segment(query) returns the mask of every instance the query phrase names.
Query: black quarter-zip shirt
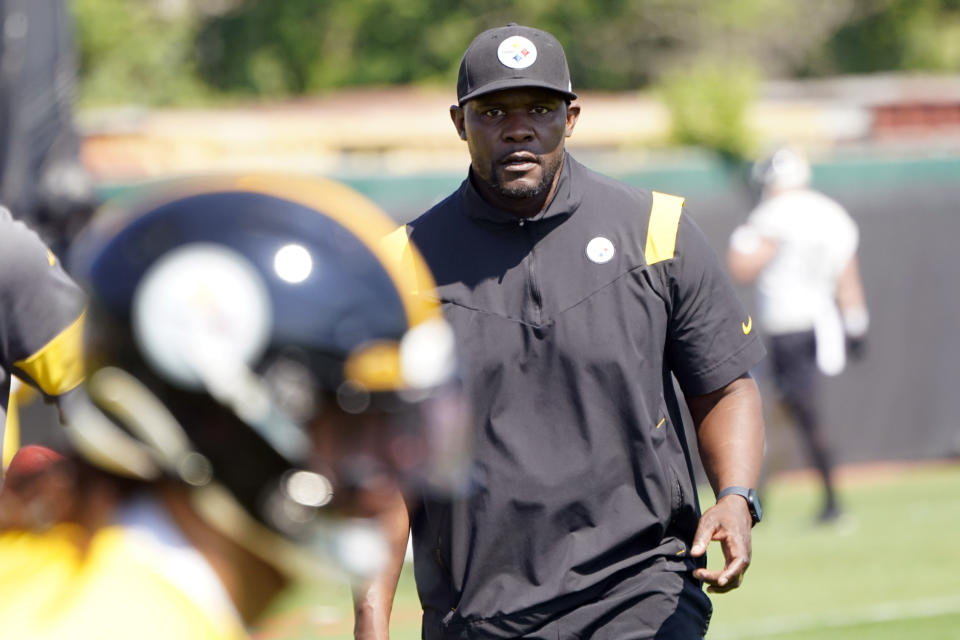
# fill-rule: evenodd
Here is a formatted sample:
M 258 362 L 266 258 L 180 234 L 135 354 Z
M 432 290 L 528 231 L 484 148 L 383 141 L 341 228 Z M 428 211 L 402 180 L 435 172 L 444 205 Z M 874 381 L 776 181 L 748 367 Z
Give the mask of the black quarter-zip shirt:
M 677 198 L 636 189 L 589 170 L 567 154 L 553 199 L 541 214 L 523 220 L 485 203 L 468 178 L 457 191 L 406 227 L 408 234 L 433 271 L 440 300 L 456 334 L 475 423 L 473 490 L 456 501 L 427 498 L 413 515 L 416 580 L 424 609 L 424 637 L 518 637 L 603 596 L 654 563 L 665 570 L 687 572 L 697 564 L 687 556 L 699 515 L 691 462 L 671 373 L 687 395 L 715 391 L 745 373 L 762 358 L 764 350 L 714 253 Z

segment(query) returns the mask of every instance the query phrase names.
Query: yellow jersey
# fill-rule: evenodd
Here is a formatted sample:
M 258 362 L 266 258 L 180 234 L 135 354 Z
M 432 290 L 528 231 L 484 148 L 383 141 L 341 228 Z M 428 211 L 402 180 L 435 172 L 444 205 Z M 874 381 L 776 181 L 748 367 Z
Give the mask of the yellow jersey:
M 76 524 L 60 524 L 41 534 L 19 531 L 0 534 L 0 633 L 7 640 L 238 640 L 248 637 L 235 610 L 231 608 L 203 606 L 180 587 L 158 563 L 162 556 L 134 530 L 121 526 L 112 526 L 98 531 L 84 552 L 80 545 L 82 532 Z

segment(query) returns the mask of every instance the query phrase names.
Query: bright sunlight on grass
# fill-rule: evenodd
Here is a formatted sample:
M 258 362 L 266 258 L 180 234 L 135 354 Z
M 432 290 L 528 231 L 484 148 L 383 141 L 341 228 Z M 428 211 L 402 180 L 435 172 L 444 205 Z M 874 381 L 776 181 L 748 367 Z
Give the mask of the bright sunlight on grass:
M 815 527 L 812 519 L 817 510 L 818 486 L 805 479 L 781 479 L 771 482 L 764 493 L 766 520 L 755 530 L 753 563 L 742 588 L 732 593 L 713 597 L 715 612 L 707 640 L 771 639 L 776 640 L 898 640 L 960 640 L 960 545 L 956 542 L 960 526 L 960 465 L 940 465 L 893 470 L 856 470 L 841 474 L 840 480 L 846 515 L 838 524 Z M 309 638 L 350 638 L 353 630 L 349 589 L 335 585 L 310 586 L 293 589 L 276 607 L 257 639 L 262 640 L 305 640 Z M 405 567 L 391 625 L 392 640 L 419 639 L 419 609 L 412 577 L 412 566 Z M 710 548 L 711 565 L 723 560 L 716 545 Z

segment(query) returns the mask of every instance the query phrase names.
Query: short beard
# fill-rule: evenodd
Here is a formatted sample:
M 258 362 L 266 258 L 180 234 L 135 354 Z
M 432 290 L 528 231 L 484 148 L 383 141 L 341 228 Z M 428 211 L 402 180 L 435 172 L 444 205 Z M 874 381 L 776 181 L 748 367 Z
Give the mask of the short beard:
M 534 185 L 519 184 L 512 186 L 505 185 L 500 182 L 499 176 L 496 170 L 491 171 L 491 180 L 490 185 L 502 196 L 509 199 L 518 200 L 534 199 L 546 196 L 552 186 L 555 177 L 561 165 L 562 155 L 561 159 L 551 165 L 543 165 L 543 171 L 541 181 Z

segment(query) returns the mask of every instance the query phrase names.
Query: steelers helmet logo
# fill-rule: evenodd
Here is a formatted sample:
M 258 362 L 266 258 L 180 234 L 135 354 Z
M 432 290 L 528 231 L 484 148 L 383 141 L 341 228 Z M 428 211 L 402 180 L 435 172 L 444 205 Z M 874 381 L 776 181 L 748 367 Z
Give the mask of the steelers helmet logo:
M 511 36 L 503 41 L 498 48 L 497 54 L 500 62 L 507 67 L 514 69 L 522 69 L 527 68 L 534 64 L 537 58 L 537 47 L 528 39 L 521 36 Z
M 266 287 L 255 268 L 240 254 L 218 245 L 206 243 L 193 243 L 169 252 L 147 272 L 135 295 L 132 311 L 135 338 L 147 361 L 167 379 L 187 388 L 201 388 L 211 365 L 221 367 L 234 360 L 243 365 L 250 365 L 262 352 L 268 340 L 272 314 L 271 302 Z

